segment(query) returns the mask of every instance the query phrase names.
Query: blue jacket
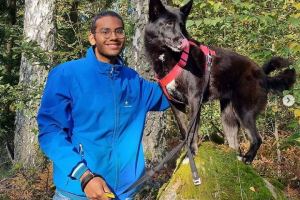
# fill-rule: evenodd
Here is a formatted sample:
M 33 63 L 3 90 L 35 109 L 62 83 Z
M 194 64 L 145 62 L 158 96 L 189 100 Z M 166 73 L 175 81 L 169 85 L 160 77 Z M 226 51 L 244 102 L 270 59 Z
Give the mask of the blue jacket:
M 41 149 L 53 162 L 53 180 L 58 190 L 73 199 L 87 199 L 81 190 L 79 178 L 88 169 L 103 176 L 111 190 L 119 199 L 124 199 L 135 190 L 121 196 L 120 194 L 145 173 L 145 163 L 142 143 L 142 139 L 147 111 L 162 111 L 169 107 L 168 102 L 157 84 L 147 81 L 139 76 L 136 71 L 123 65 L 123 61 L 118 57 L 118 64 L 114 65 L 98 61 L 91 46 L 88 51 L 86 58 L 64 63 L 54 68 L 49 74 L 37 118 L 40 133 L 38 137 Z

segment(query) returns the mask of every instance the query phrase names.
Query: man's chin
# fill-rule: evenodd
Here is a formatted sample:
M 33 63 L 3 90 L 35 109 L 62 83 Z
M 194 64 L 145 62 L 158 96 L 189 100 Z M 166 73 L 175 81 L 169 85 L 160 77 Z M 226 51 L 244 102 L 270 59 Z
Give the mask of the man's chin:
M 102 51 L 98 51 L 97 54 L 99 54 L 99 57 L 103 57 L 109 60 L 114 60 L 122 51 L 122 49 L 114 50 L 109 50 L 105 51 L 104 48 Z
M 110 57 L 110 58 L 117 57 L 121 52 L 121 50 L 115 50 L 117 51 L 113 51 L 107 52 L 105 56 Z

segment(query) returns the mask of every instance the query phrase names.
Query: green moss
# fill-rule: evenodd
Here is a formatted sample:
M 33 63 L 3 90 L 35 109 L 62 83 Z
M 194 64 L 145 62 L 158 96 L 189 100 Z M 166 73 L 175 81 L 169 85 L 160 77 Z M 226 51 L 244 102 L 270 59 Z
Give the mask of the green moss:
M 286 194 L 285 196 L 283 192 L 282 192 L 284 189 L 284 185 L 277 180 L 270 178 L 266 178 L 266 180 L 270 182 L 274 187 L 275 192 L 277 196 L 278 200 L 283 200 L 287 199 Z
M 284 185 L 277 180 L 275 179 L 270 178 L 266 178 L 273 186 L 282 190 L 284 190 Z
M 251 166 L 246 165 L 242 162 L 237 160 L 237 152 L 222 145 L 216 145 L 206 142 L 201 144 L 198 154 L 195 158 L 195 161 L 202 184 L 198 186 L 194 186 L 192 179 L 192 176 L 189 164 L 184 164 L 181 162 L 179 167 L 173 175 L 171 179 L 160 191 L 158 195 L 159 199 L 168 199 L 168 196 L 173 193 L 173 200 L 193 199 L 209 200 L 216 199 L 227 200 L 225 199 L 236 200 L 245 199 L 270 200 L 274 198 L 261 177 L 255 172 Z M 277 192 L 282 193 L 279 187 Z M 284 195 L 278 195 L 284 199 Z M 180 159 L 182 162 L 183 156 Z
M 149 151 L 147 151 L 143 154 L 145 155 L 145 159 L 151 159 L 153 156 L 151 152 Z

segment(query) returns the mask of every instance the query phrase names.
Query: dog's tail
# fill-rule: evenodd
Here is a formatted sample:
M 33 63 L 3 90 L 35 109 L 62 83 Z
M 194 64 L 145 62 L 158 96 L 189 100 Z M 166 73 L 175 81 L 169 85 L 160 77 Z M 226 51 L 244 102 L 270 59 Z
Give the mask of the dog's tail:
M 265 74 L 268 75 L 273 71 L 275 70 L 279 70 L 285 68 L 287 68 L 276 75 L 272 77 L 268 76 L 267 77 L 267 81 L 268 89 L 270 89 L 272 93 L 273 92 L 277 93 L 281 93 L 285 90 L 287 90 L 291 88 L 295 82 L 296 80 L 296 74 L 295 69 L 291 69 L 287 67 L 292 64 L 286 59 L 279 57 L 273 57 L 273 58 L 265 63 L 264 64 L 262 68 Z

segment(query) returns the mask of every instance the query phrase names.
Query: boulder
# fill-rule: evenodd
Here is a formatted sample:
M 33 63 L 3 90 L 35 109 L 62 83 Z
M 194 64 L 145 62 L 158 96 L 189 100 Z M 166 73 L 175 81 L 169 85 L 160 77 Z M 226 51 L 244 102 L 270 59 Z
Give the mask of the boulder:
M 217 199 L 221 200 L 225 199 L 232 200 L 256 200 L 289 199 L 283 192 L 283 186 L 276 180 L 263 178 L 249 165 L 247 165 L 237 159 L 238 153 L 234 150 L 229 148 L 225 145 L 219 145 L 209 142 L 204 142 L 200 145 L 198 155 L 194 157 L 198 172 L 201 179 L 201 185 L 195 186 L 193 183 L 190 167 L 188 161 L 183 154 L 178 160 L 177 164 L 177 168 L 168 183 L 164 184 L 162 188 L 159 191 L 157 199 L 162 200 L 208 200 Z

